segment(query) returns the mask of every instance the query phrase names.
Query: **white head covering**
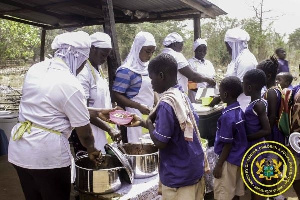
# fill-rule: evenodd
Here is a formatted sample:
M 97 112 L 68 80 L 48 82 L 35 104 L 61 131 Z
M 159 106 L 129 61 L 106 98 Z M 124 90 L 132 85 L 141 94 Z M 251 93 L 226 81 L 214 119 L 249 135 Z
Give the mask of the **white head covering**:
M 91 45 L 91 41 L 89 35 L 86 33 L 82 31 L 77 31 L 79 32 L 69 32 L 61 34 L 57 36 L 56 36 L 51 45 L 52 49 L 58 49 L 55 53 L 54 57 L 58 57 L 62 59 L 67 65 L 72 73 L 72 74 L 76 76 L 76 71 L 81 65 L 84 61 L 88 59 Z
M 232 28 L 234 29 L 230 29 L 226 32 L 224 41 L 228 43 L 232 50 L 232 60 L 235 60 L 238 56 L 240 52 L 244 49 L 248 48 L 248 44 L 247 43 L 250 39 L 250 37 L 248 33 L 246 31 L 239 28 Z
M 139 32 L 135 37 L 134 41 L 132 45 L 129 53 L 123 64 L 123 65 L 120 66 L 119 69 L 123 68 L 127 68 L 136 73 L 143 75 L 147 75 L 148 73 L 148 67 L 149 61 L 147 62 L 142 62 L 139 57 L 139 54 L 143 46 L 156 46 L 155 40 L 152 34 L 148 32 Z
M 173 43 L 178 42 L 183 42 L 183 38 L 178 33 L 174 32 L 169 34 L 168 34 L 164 40 L 163 43 L 164 46 L 168 46 Z
M 98 48 L 112 48 L 111 39 L 111 38 L 108 34 L 101 32 L 97 32 L 91 35 L 90 36 L 92 45 Z
M 199 38 L 198 39 L 194 41 L 193 47 L 193 51 L 195 51 L 198 46 L 203 45 L 207 46 L 207 44 L 206 40 Z

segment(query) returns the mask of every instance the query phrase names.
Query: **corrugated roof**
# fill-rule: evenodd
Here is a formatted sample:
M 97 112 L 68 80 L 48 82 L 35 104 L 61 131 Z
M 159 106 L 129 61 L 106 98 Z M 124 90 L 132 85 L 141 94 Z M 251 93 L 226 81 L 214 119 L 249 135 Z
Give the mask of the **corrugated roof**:
M 0 5 L 0 17 L 43 27 L 47 29 L 60 28 L 68 26 L 79 26 L 97 24 L 103 24 L 103 17 L 101 1 L 97 0 L 14 0 L 1 0 Z M 116 23 L 128 23 L 174 19 L 183 19 L 190 18 L 201 13 L 201 17 L 215 18 L 216 16 L 226 14 L 223 10 L 206 0 L 125 0 L 112 0 L 114 8 L 115 19 Z M 135 14 L 139 11 L 139 15 Z

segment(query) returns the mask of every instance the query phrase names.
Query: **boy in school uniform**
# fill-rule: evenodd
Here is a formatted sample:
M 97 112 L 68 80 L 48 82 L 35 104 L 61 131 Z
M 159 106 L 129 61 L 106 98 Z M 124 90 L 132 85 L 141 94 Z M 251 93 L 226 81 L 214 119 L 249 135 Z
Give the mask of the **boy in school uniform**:
M 148 70 L 153 89 L 157 92 L 161 94 L 160 100 L 157 106 L 146 121 L 142 122 L 149 130 L 151 138 L 156 146 L 159 148 L 159 156 L 160 160 L 159 169 L 160 179 L 162 183 L 162 196 L 163 200 L 183 200 L 181 199 L 196 200 L 203 199 L 205 185 L 203 176 L 204 172 L 204 153 L 195 127 L 198 119 L 196 114 L 192 109 L 187 96 L 177 82 L 177 64 L 175 59 L 169 54 L 161 54 L 150 62 Z
M 214 146 L 214 151 L 219 157 L 213 172 L 215 178 L 214 185 L 214 198 L 218 200 L 224 200 L 239 199 L 239 196 L 244 196 L 244 187 L 241 175 L 241 161 L 247 147 L 247 139 L 244 118 L 244 114 L 237 99 L 237 98 L 243 91 L 240 79 L 236 77 L 231 76 L 225 78 L 221 81 L 219 90 L 221 100 L 225 103 L 227 103 L 227 107 L 222 111 L 222 114 L 218 121 L 217 126 L 216 138 Z

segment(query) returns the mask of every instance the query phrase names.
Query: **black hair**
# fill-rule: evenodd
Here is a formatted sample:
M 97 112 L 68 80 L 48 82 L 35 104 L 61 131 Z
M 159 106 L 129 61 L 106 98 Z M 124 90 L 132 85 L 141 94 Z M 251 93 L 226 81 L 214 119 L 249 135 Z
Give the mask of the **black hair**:
M 248 83 L 252 85 L 253 86 L 255 90 L 260 91 L 266 84 L 266 77 L 265 72 L 259 69 L 252 69 L 248 71 L 244 74 L 243 81 Z
M 292 83 L 293 79 L 292 73 L 291 75 L 289 72 L 279 72 L 281 73 L 277 74 L 277 76 L 282 76 L 286 82 L 287 81 L 289 84 L 290 85 Z
M 220 89 L 221 87 L 223 91 L 228 93 L 232 98 L 237 98 L 243 91 L 242 84 L 239 78 L 234 76 L 230 76 L 223 79 L 220 84 Z
M 153 73 L 158 74 L 161 72 L 162 72 L 165 74 L 169 74 L 177 77 L 177 63 L 174 57 L 168 54 L 164 53 L 162 53 L 150 61 L 149 65 L 148 66 L 148 71 L 155 72 Z
M 265 60 L 261 62 L 257 65 L 257 68 L 263 70 L 261 71 L 265 71 L 264 72 L 267 77 L 270 73 L 271 76 L 271 79 L 274 80 L 275 80 L 277 73 L 279 64 L 278 61 L 275 56 L 271 56 L 270 59 Z
M 277 48 L 275 51 L 276 54 L 279 55 L 277 54 L 281 51 L 286 51 L 282 48 Z

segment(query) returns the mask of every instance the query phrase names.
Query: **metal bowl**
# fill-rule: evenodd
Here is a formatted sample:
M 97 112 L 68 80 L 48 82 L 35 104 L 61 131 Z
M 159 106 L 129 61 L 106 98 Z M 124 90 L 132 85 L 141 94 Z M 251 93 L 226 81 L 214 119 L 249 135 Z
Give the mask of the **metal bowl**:
M 95 166 L 94 162 L 89 159 L 87 154 L 82 156 L 78 156 L 75 160 L 76 176 L 76 187 L 79 191 L 87 193 L 96 194 L 104 194 L 114 192 L 118 190 L 121 186 L 121 182 L 119 173 L 123 168 L 117 158 L 113 157 L 109 155 L 103 155 L 105 161 L 98 167 Z
M 120 145 L 124 148 L 123 149 L 121 148 L 120 147 L 121 151 L 126 151 L 122 153 L 124 153 L 128 159 L 133 169 L 134 173 L 134 178 L 145 178 L 153 176 L 157 174 L 158 174 L 158 165 L 159 161 L 158 154 L 158 148 L 156 147 L 152 144 L 128 144 L 130 143 L 126 144 Z

